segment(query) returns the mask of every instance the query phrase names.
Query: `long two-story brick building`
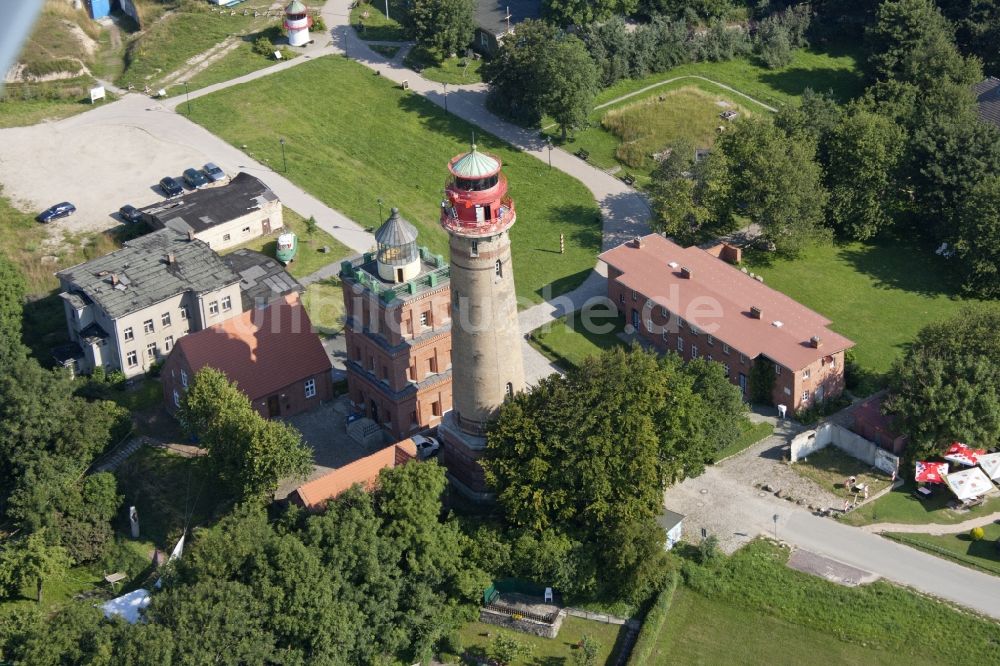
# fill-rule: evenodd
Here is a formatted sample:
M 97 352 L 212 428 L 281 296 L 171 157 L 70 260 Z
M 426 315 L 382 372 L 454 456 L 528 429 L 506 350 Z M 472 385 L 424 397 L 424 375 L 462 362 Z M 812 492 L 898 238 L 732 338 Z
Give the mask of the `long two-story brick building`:
M 752 365 L 761 362 L 772 362 L 776 373 L 772 401 L 794 412 L 840 394 L 844 387 L 844 353 L 854 342 L 828 328 L 831 321 L 698 246 L 684 248 L 656 234 L 634 239 L 600 255 L 608 267 L 608 296 L 642 339 L 663 351 L 675 351 L 687 360 L 702 357 L 722 364 L 728 377 L 747 395 Z

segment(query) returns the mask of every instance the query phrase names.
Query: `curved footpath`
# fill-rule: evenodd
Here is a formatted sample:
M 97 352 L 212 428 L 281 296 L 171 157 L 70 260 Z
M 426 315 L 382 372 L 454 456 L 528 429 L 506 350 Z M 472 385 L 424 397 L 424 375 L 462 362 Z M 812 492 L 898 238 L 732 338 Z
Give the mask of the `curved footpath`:
M 982 527 L 995 522 L 1000 522 L 1000 511 L 991 514 L 967 520 L 959 523 L 947 524 L 930 523 L 926 524 L 880 523 L 869 524 L 861 527 L 865 532 L 880 533 L 886 532 L 942 535 L 964 533 L 976 527 Z

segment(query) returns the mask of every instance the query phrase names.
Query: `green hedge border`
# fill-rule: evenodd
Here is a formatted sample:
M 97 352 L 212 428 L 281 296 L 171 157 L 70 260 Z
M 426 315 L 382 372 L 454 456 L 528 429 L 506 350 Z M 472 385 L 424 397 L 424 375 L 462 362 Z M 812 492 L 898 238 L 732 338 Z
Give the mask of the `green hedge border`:
M 653 652 L 671 606 L 680 577 L 678 572 L 674 571 L 666 588 L 660 592 L 646 616 L 628 661 L 628 666 L 644 666 L 651 661 Z
M 903 536 L 898 533 L 881 532 L 883 537 L 914 548 L 952 561 L 964 566 L 995 576 L 1000 576 L 1000 566 L 995 569 L 982 565 L 977 561 L 936 545 L 911 537 Z

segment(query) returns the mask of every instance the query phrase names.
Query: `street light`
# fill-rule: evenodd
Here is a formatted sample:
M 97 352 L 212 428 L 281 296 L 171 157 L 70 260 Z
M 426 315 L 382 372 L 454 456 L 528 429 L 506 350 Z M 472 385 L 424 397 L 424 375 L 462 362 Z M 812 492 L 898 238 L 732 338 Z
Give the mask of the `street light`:
M 284 138 L 280 138 L 279 141 L 281 147 L 283 162 L 284 172 L 287 173 L 287 162 L 285 150 L 285 143 L 286 143 Z
M 774 527 L 774 537 L 777 542 L 777 527 L 779 519 L 779 515 L 774 513 L 773 517 Z
M 184 81 L 187 103 L 187 108 L 189 117 L 191 117 L 191 111 L 189 91 L 189 86 L 188 81 Z
M 386 19 L 389 20 L 389 4 L 388 0 L 386 0 L 385 3 L 385 11 Z
M 547 142 L 549 164 L 550 170 L 552 167 L 552 157 L 553 143 L 551 137 L 548 137 Z
M 377 198 L 377 204 L 379 208 L 379 225 L 381 225 L 384 220 L 383 217 L 383 201 L 381 198 Z
M 447 87 L 447 83 L 443 82 L 442 84 L 444 91 L 444 107 L 446 112 L 448 112 L 448 106 Z

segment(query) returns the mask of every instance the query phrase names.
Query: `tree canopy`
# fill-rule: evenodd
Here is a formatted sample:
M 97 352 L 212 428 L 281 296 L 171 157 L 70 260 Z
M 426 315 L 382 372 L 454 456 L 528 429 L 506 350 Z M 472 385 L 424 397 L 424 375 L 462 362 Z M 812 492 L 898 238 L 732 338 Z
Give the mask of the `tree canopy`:
M 473 11 L 474 7 L 474 0 L 413 0 L 408 13 L 409 20 L 416 42 L 441 60 L 453 54 L 460 53 L 472 42 L 474 31 Z

